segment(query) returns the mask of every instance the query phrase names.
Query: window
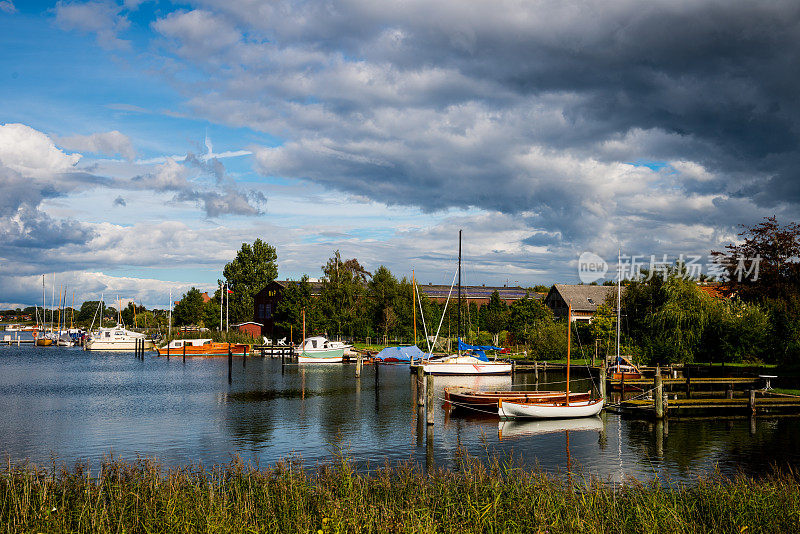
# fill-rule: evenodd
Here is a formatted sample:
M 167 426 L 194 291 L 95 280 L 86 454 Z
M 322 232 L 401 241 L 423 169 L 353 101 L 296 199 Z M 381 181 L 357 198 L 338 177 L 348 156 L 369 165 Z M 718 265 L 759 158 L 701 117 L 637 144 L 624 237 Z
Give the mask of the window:
M 592 298 L 587 298 L 587 299 L 589 303 L 594 305 L 595 303 Z
M 263 310 L 262 317 L 269 318 L 272 316 L 272 304 L 270 303 L 265 303 L 263 306 Z

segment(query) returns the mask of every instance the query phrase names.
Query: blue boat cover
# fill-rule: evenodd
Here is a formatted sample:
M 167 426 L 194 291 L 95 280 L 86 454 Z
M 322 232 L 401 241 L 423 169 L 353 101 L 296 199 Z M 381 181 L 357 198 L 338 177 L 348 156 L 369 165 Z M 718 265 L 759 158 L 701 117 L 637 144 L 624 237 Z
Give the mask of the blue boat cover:
M 384 362 L 410 362 L 412 355 L 415 361 L 421 359 L 426 355 L 416 346 L 398 346 L 394 347 L 388 347 L 379 352 L 375 357 L 376 360 Z
M 484 351 L 492 350 L 500 351 L 503 348 L 489 345 L 485 346 L 471 345 L 464 342 L 458 337 L 458 346 L 459 350 L 470 351 L 472 352 L 472 355 L 482 361 L 489 361 Z

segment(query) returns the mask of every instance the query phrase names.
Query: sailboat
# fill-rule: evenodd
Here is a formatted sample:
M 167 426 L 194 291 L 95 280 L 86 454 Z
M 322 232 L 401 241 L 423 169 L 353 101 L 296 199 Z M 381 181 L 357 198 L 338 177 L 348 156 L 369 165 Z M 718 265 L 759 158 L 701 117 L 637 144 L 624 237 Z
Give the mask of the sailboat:
M 610 377 L 613 380 L 623 380 L 638 379 L 642 378 L 642 373 L 630 360 L 620 355 L 621 293 L 621 250 L 618 256 L 617 308 L 616 349 L 616 356 L 614 364 L 609 367 Z M 615 384 L 614 388 L 620 388 L 619 384 Z
M 459 343 L 458 354 L 451 355 L 436 359 L 430 358 L 430 352 L 428 358 L 421 363 L 425 374 L 444 375 L 500 375 L 511 374 L 512 368 L 511 362 L 490 360 L 482 352 L 477 356 L 461 353 L 461 242 L 462 231 L 459 229 L 458 281 L 458 330 L 457 335 Z
M 570 364 L 571 342 L 571 304 L 568 309 L 567 324 L 567 353 L 566 376 L 566 389 L 564 398 L 526 402 L 513 401 L 504 399 L 498 399 L 498 413 L 501 418 L 516 418 L 555 419 L 589 417 L 597 415 L 602 409 L 604 405 L 604 399 L 593 400 L 575 399 L 570 399 Z

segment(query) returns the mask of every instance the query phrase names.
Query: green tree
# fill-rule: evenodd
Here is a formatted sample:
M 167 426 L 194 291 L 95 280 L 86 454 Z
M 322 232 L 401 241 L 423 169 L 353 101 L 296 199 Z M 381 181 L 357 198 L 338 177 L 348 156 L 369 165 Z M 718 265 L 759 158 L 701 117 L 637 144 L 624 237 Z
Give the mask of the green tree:
M 364 296 L 365 290 L 363 278 L 369 274 L 359 263 L 356 259 L 342 261 L 340 253 L 338 249 L 322 268 L 324 276 L 319 298 L 319 307 L 325 319 L 327 333 L 338 335 L 363 335 L 364 325 L 363 317 L 365 302 Z
M 176 326 L 187 325 L 192 325 L 201 326 L 203 318 L 204 306 L 202 293 L 193 286 L 181 299 L 175 306 L 173 310 L 173 321 Z
M 84 301 L 81 306 L 80 309 L 76 315 L 76 320 L 82 324 L 86 323 L 90 323 L 94 317 L 96 322 L 99 321 L 100 313 L 98 309 L 100 305 L 100 301 L 89 300 L 91 301 Z
M 499 333 L 507 327 L 508 319 L 508 307 L 500 298 L 499 293 L 496 289 L 490 296 L 490 300 L 486 307 L 487 311 L 485 318 L 485 327 L 492 335 L 493 342 L 496 346 L 499 342 Z
M 382 265 L 374 273 L 368 287 L 370 299 L 372 323 L 376 332 L 388 338 L 397 326 L 397 316 L 395 310 L 396 302 L 398 298 L 399 291 L 398 282 L 389 269 Z
M 234 260 L 224 266 L 223 274 L 233 292 L 228 294 L 230 299 L 229 310 L 231 323 L 242 322 L 252 320 L 254 313 L 254 296 L 277 277 L 278 271 L 276 262 L 277 256 L 275 248 L 260 239 L 256 239 L 252 246 L 244 242 Z
M 553 313 L 540 299 L 532 298 L 526 294 L 526 297 L 513 302 L 509 307 L 508 329 L 515 341 L 525 344 L 531 344 L 536 332 L 542 328 L 553 323 L 555 320 Z
M 306 315 L 306 330 L 310 335 L 324 328 L 321 311 L 317 301 L 312 297 L 310 284 L 307 275 L 303 275 L 299 282 L 290 281 L 284 289 L 283 294 L 277 305 L 274 315 L 275 324 L 277 329 L 288 335 L 291 331 L 293 339 L 290 341 L 300 341 L 302 334 L 302 316 L 304 308 Z

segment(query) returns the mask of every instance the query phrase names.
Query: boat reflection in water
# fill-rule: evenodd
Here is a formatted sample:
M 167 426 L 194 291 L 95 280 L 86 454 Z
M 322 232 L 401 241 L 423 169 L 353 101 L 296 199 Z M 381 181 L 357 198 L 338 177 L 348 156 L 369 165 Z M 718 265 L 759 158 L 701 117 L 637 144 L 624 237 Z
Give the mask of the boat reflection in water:
M 517 439 L 531 436 L 569 431 L 595 431 L 600 432 L 604 430 L 603 420 L 599 417 L 589 417 L 591 418 L 567 419 L 516 420 L 500 420 L 498 424 L 498 438 L 502 440 Z

